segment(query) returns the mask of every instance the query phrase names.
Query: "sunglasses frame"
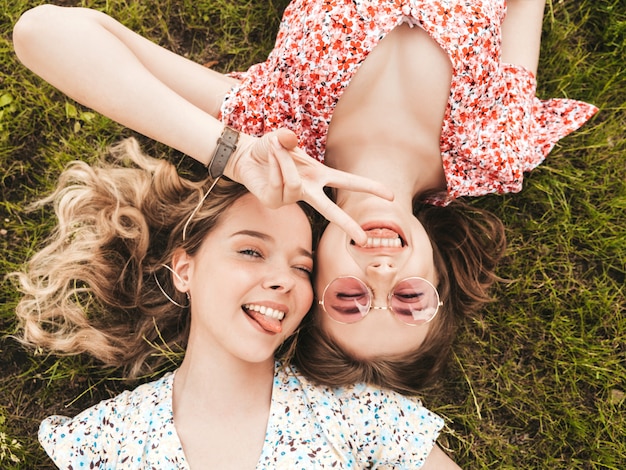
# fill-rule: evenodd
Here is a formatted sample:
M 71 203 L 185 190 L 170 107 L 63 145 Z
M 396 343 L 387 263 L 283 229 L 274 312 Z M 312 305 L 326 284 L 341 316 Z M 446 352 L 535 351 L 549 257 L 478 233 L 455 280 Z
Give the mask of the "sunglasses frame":
M 429 323 L 435 318 L 440 309 L 444 304 L 440 297 L 438 290 L 434 284 L 426 279 L 416 276 L 412 276 L 399 280 L 389 292 L 387 296 L 387 306 L 383 307 L 373 306 L 374 297 L 373 290 L 361 279 L 352 275 L 346 275 L 344 276 L 338 276 L 327 284 L 318 303 L 323 309 L 326 314 L 334 321 L 340 324 L 344 324 L 348 325 L 357 323 L 363 320 L 373 310 L 387 310 L 399 321 L 403 324 L 408 326 L 415 327 Z M 421 323 L 407 323 L 395 312 L 391 306 L 392 298 L 397 287 L 403 282 L 413 279 L 423 281 L 432 287 L 436 295 L 437 303 L 435 313 L 427 320 Z M 333 317 L 326 308 L 324 301 L 328 288 L 336 281 L 342 279 L 353 279 L 357 281 L 366 288 L 369 295 L 369 304 L 367 312 L 358 320 L 354 322 L 343 322 Z

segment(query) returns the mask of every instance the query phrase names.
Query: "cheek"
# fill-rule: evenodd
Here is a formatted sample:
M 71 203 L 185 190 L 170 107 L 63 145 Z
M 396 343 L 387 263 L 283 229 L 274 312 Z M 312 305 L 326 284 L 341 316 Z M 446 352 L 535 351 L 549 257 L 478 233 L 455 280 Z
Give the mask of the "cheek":
M 298 282 L 298 286 L 296 290 L 296 299 L 298 311 L 300 318 L 303 318 L 310 309 L 312 305 L 314 298 L 314 294 L 312 285 L 310 280 L 301 280 Z
M 345 240 L 341 240 L 331 235 L 325 236 L 328 230 L 324 234 L 316 251 L 316 267 L 314 283 L 315 287 L 315 292 L 321 297 L 323 290 L 330 281 L 341 275 L 345 275 L 348 267 L 354 265 L 354 261 L 348 252 Z
M 317 317 L 316 322 L 318 326 L 323 332 L 329 336 L 334 339 L 336 337 L 336 333 L 333 330 L 333 326 L 338 325 L 338 324 L 330 319 L 327 313 L 323 310 L 322 306 L 317 306 L 314 312 Z

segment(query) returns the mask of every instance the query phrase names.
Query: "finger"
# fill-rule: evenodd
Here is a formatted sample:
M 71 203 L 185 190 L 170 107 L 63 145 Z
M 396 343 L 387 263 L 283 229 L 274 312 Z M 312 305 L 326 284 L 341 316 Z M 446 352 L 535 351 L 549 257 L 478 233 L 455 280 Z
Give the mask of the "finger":
M 279 208 L 283 203 L 283 181 L 280 166 L 272 152 L 268 152 L 268 162 L 267 185 L 268 191 L 261 196 L 264 204 L 265 205 L 270 208 Z
M 270 151 L 267 156 L 268 166 L 268 184 L 272 190 L 281 189 L 282 191 L 283 181 L 282 172 L 279 164 L 274 153 Z
M 275 134 L 281 146 L 287 150 L 291 150 L 298 146 L 298 139 L 295 133 L 288 129 L 282 128 L 275 131 Z
M 328 220 L 338 226 L 358 245 L 362 246 L 367 243 L 367 235 L 357 222 L 335 204 L 322 192 L 320 198 L 308 197 L 304 200 L 308 203 Z
M 373 180 L 362 176 L 352 174 L 331 168 L 328 168 L 326 186 L 328 186 L 340 189 L 353 191 L 370 193 L 387 200 L 393 200 L 394 196 L 393 191 L 382 183 Z
M 272 138 L 273 150 L 272 154 L 273 154 L 280 169 L 282 179 L 283 191 L 283 203 L 292 203 L 302 199 L 302 180 L 294 161 L 290 154 L 280 143 L 277 137 Z

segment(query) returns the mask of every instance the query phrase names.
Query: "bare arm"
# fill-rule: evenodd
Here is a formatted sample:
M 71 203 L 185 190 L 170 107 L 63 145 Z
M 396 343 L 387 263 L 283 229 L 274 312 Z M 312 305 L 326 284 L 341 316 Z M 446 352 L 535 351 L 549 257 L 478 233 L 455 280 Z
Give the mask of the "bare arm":
M 44 5 L 26 12 L 15 25 L 13 37 L 16 54 L 27 67 L 73 99 L 136 131 L 176 149 L 205 164 L 209 162 L 224 126 L 217 118 L 224 96 L 236 81 L 175 54 L 136 34 L 109 16 L 95 10 Z M 235 153 L 224 170 L 224 174 L 243 184 L 267 206 L 275 207 L 301 200 L 308 202 L 329 220 L 339 225 L 358 243 L 365 243 L 367 237 L 358 224 L 328 199 L 322 189 L 326 186 L 368 192 L 390 199 L 394 196 L 381 184 L 365 178 L 331 169 L 311 158 L 297 146 L 296 136 L 288 129 L 279 129 L 260 138 L 242 134 Z
M 502 61 L 523 66 L 532 72 L 536 77 L 539 57 L 542 23 L 545 4 L 545 0 L 507 0 L 507 14 L 502 26 Z
M 423 470 L 460 470 L 460 467 L 449 458 L 438 445 L 435 445 L 426 460 L 424 464 L 421 468 Z
M 72 98 L 126 126 L 179 150 L 206 164 L 223 127 L 216 119 L 223 96 L 233 83 L 230 79 L 162 48 L 128 29 L 110 17 L 98 11 L 80 8 L 67 8 L 45 5 L 26 12 L 15 26 L 13 37 L 15 50 L 20 60 L 34 72 Z

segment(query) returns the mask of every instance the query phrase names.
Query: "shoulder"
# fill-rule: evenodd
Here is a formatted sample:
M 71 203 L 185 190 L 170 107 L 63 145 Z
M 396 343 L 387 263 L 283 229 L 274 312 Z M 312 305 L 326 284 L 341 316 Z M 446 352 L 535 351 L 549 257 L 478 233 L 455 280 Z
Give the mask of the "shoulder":
M 350 387 L 331 389 L 340 402 L 347 418 L 353 419 L 365 429 L 372 428 L 373 433 L 405 430 L 419 434 L 438 433 L 444 424 L 442 418 L 424 407 L 420 399 L 413 396 L 404 396 L 393 391 L 374 387 L 364 384 L 357 384 Z
M 424 407 L 420 399 L 414 396 L 405 396 L 393 391 L 361 383 L 352 385 L 348 387 L 332 387 L 315 384 L 300 374 L 296 367 L 283 367 L 278 370 L 275 379 L 275 387 L 291 392 L 303 392 L 310 406 L 321 405 L 341 409 L 347 417 L 358 417 L 364 420 L 375 419 L 383 415 L 399 420 L 403 419 L 412 421 L 419 420 L 427 420 L 443 425 L 443 420 L 438 416 Z
M 119 457 L 122 448 L 127 449 L 132 448 L 134 442 L 142 443 L 142 439 L 148 432 L 156 416 L 164 418 L 171 414 L 171 405 L 166 398 L 171 395 L 172 374 L 168 374 L 159 380 L 142 385 L 131 391 L 126 391 L 115 397 L 101 402 L 82 412 L 73 418 L 58 416 L 50 416 L 42 422 L 39 429 L 39 440 L 46 451 L 58 466 L 65 467 L 70 464 L 93 465 L 102 467 L 115 466 L 115 462 Z
M 438 436 L 444 424 L 443 419 L 423 406 L 421 400 L 416 397 L 404 396 L 392 391 L 376 388 L 361 383 L 353 386 L 335 391 L 341 402 L 342 416 L 350 425 L 352 435 L 358 436 L 359 444 L 364 450 L 363 454 L 367 456 L 368 462 L 375 462 L 379 465 L 388 465 L 394 468 L 418 468 L 423 464 L 435 445 Z
M 395 392 L 374 387 L 364 384 L 358 384 L 348 387 L 327 387 L 315 385 L 297 373 L 296 369 L 287 369 L 280 379 L 292 391 L 299 390 L 305 407 L 310 413 L 309 419 L 314 419 L 318 427 L 337 450 L 342 449 L 365 467 L 380 465 L 395 468 L 419 468 L 430 453 L 444 424 L 443 419 L 423 406 L 421 400 L 416 397 L 403 396 Z

